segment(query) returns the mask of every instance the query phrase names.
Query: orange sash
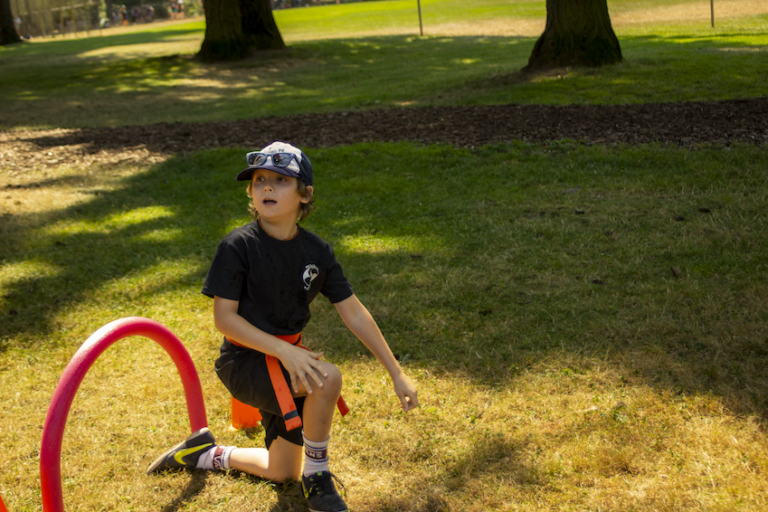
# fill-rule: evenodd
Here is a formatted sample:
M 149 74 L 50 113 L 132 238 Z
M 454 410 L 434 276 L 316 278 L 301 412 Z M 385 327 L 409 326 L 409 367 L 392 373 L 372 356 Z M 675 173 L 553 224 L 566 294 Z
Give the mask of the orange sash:
M 274 356 L 266 355 L 265 357 L 268 370 L 273 387 L 288 431 L 292 430 L 301 426 L 302 422 L 297 410 L 290 388 L 283 373 L 278 359 Z M 301 333 L 293 335 L 277 335 L 275 336 L 295 346 L 309 350 L 301 345 Z M 337 407 L 341 415 L 344 416 L 349 412 L 349 408 L 341 395 L 337 402 Z M 250 348 L 228 337 L 226 339 L 231 343 L 238 346 L 246 348 Z M 259 416 L 258 409 L 253 408 Z M 233 397 L 233 406 L 236 400 Z

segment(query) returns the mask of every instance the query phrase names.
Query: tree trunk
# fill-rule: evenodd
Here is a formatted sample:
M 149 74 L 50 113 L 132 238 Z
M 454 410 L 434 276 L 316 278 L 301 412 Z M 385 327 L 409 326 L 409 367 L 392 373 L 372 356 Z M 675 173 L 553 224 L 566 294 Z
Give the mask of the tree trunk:
M 547 18 L 545 30 L 536 43 L 524 71 L 530 71 L 549 68 L 572 66 L 599 66 L 621 62 L 622 56 L 618 39 L 613 31 L 606 0 L 546 0 Z
M 244 58 L 248 53 L 247 44 L 242 30 L 239 0 L 206 0 L 205 5 L 206 26 L 205 37 L 198 55 L 201 59 L 213 61 L 230 60 Z
M 271 0 L 240 0 L 241 4 L 242 22 L 242 29 L 246 37 L 249 47 L 255 50 L 280 49 L 286 48 L 273 16 L 271 6 Z
M 0 0 L 0 45 L 8 45 L 23 42 L 16 30 L 13 14 L 11 8 L 10 0 Z
M 240 59 L 251 55 L 253 51 L 265 49 L 280 49 L 286 47 L 274 20 L 271 9 L 270 0 L 207 0 L 205 4 L 206 30 L 205 37 L 198 56 L 204 60 L 215 61 Z

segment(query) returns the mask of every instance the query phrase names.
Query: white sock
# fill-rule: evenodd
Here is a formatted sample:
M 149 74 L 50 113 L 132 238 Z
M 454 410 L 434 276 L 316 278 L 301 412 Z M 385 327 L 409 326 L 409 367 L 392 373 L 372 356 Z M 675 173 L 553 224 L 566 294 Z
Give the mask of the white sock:
M 302 433 L 305 449 L 304 467 L 303 474 L 307 477 L 322 471 L 329 472 L 329 466 L 328 447 L 330 436 L 323 442 L 310 441 Z
M 195 467 L 198 469 L 210 470 L 214 469 L 223 470 L 227 470 L 231 469 L 229 463 L 230 458 L 232 451 L 237 447 L 233 446 L 217 446 L 208 450 L 200 456 Z

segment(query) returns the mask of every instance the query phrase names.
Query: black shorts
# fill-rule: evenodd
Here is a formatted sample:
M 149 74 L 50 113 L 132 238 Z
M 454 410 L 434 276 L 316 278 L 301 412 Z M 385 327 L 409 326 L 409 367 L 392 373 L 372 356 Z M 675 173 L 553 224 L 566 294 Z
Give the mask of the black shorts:
M 219 378 L 235 399 L 245 404 L 258 408 L 262 416 L 262 425 L 265 430 L 265 442 L 267 450 L 278 436 L 296 445 L 303 446 L 302 429 L 298 428 L 288 431 L 271 381 L 266 363 L 266 355 L 258 351 L 232 344 L 225 338 L 220 350 L 220 356 L 215 363 L 215 370 Z M 294 400 L 300 417 L 303 418 L 304 397 L 295 397 Z M 280 364 L 283 373 L 289 386 L 291 382 L 289 374 L 285 368 Z

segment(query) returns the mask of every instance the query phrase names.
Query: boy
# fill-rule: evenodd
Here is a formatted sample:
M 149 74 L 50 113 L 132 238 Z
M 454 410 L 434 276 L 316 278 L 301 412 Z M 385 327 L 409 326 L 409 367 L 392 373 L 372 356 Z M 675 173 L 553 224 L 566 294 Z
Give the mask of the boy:
M 418 407 L 417 390 L 400 367 L 371 315 L 355 296 L 329 244 L 296 224 L 310 213 L 313 201 L 313 171 L 309 160 L 297 147 L 277 141 L 263 149 L 246 155 L 248 167 L 237 175 L 237 181 L 249 181 L 248 189 L 254 221 L 229 233 L 219 245 L 202 291 L 213 300 L 215 326 L 225 337 L 215 367 L 218 376 L 236 399 L 261 410 L 266 449 L 215 446 L 214 436 L 205 427 L 162 455 L 149 467 L 148 474 L 170 468 L 235 469 L 277 482 L 300 478 L 311 512 L 342 512 L 348 509 L 334 486 L 328 464 L 328 444 L 334 408 L 340 395 L 342 380 L 340 369 L 322 359 L 323 354 L 300 348 L 300 333 L 310 319 L 309 304 L 319 292 L 325 295 L 336 307 L 345 324 L 368 348 L 389 372 L 397 395 L 405 412 Z M 286 394 L 295 401 L 295 410 L 285 411 Z M 301 419 L 303 429 L 289 427 L 297 414 Z M 290 387 L 290 392 L 279 393 L 281 377 Z M 304 449 L 304 468 L 302 473 L 302 445 Z

